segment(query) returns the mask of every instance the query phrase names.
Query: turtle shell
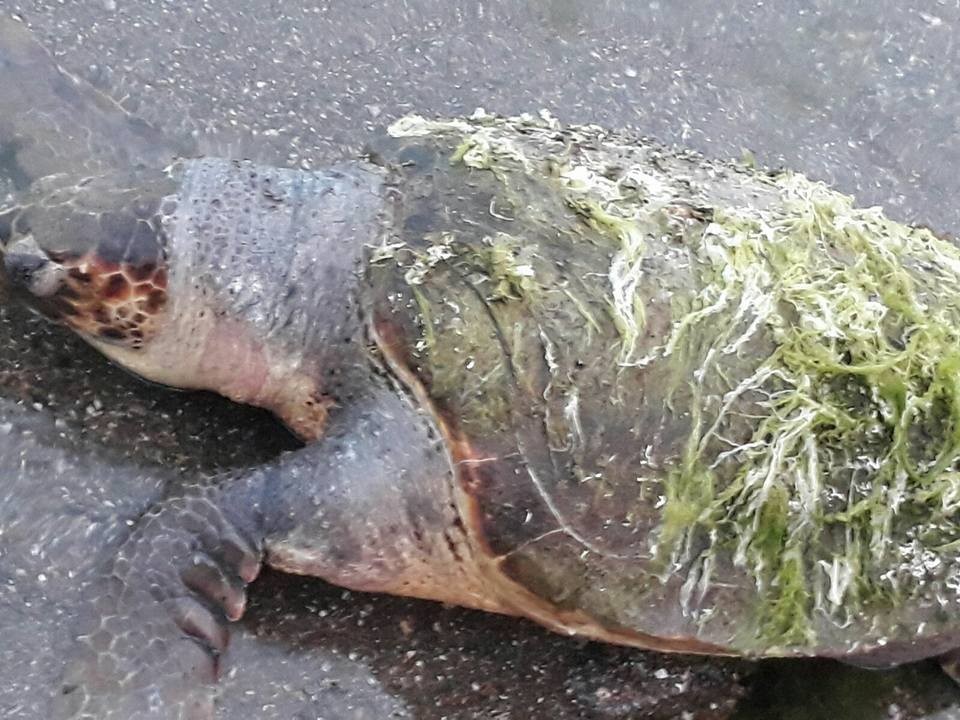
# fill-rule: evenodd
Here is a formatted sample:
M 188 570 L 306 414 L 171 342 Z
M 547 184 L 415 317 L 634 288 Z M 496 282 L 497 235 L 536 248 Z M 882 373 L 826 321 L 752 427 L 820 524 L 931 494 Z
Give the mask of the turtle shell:
M 960 251 L 924 230 L 907 227 L 801 176 L 715 162 L 593 127 L 562 128 L 552 119 L 476 116 L 469 120 L 429 121 L 414 117 L 398 122 L 374 156 L 395 170 L 394 226 L 368 258 L 366 293 L 372 331 L 389 364 L 438 417 L 457 469 L 460 513 L 493 574 L 503 604 L 550 625 L 608 640 L 671 650 L 738 654 L 859 656 L 882 663 L 932 655 L 958 644 L 954 618 L 960 582 L 957 560 L 960 438 Z

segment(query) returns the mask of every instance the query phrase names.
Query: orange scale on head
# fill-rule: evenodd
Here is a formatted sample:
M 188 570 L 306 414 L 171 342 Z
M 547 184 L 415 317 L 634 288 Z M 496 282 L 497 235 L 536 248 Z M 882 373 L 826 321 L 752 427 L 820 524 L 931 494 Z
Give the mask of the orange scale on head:
M 92 275 L 84 267 L 74 266 L 69 268 L 67 275 L 70 280 L 80 284 L 86 285 L 92 282 Z
M 159 311 L 166 302 L 166 293 L 162 290 L 153 290 L 148 295 L 146 301 L 145 308 L 148 313 L 153 314 Z
M 116 302 L 125 300 L 131 295 L 131 287 L 126 277 L 120 273 L 114 273 L 106 278 L 101 290 L 101 295 L 104 299 Z
M 107 308 L 103 305 L 97 305 L 91 308 L 90 316 L 98 323 L 102 325 L 110 325 L 112 322 L 112 317 Z
M 121 265 L 116 262 L 104 260 L 98 257 L 93 257 L 88 260 L 88 265 L 92 275 L 104 277 L 121 271 Z
M 145 298 L 154 288 L 153 284 L 149 281 L 141 282 L 133 286 L 133 292 L 136 298 Z
M 132 265 L 128 267 L 128 273 L 132 282 L 137 283 L 141 283 L 148 280 L 154 275 L 157 270 L 155 263 L 145 263 L 141 265 Z
M 64 266 L 66 278 L 56 298 L 51 298 L 50 303 L 57 303 L 53 313 L 76 330 L 101 339 L 125 344 L 138 349 L 157 329 L 157 316 L 166 304 L 167 273 L 165 268 L 152 261 L 135 263 L 106 260 L 94 253 L 53 258 Z

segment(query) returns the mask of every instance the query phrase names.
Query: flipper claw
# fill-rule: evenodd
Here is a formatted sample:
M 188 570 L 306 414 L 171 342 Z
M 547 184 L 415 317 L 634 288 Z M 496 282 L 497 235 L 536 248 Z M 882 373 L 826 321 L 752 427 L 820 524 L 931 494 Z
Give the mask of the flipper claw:
M 260 565 L 260 544 L 246 539 L 257 522 L 249 516 L 251 483 L 255 494 L 260 475 L 256 472 L 225 478 L 224 486 L 188 486 L 143 517 L 119 551 L 99 583 L 92 587 L 87 609 L 92 613 L 90 624 L 78 634 L 76 648 L 54 704 L 54 718 L 113 720 L 148 718 L 168 720 L 210 720 L 213 716 L 213 683 L 217 681 L 220 658 L 229 643 L 229 621 L 241 617 L 246 606 L 245 579 L 255 577 Z

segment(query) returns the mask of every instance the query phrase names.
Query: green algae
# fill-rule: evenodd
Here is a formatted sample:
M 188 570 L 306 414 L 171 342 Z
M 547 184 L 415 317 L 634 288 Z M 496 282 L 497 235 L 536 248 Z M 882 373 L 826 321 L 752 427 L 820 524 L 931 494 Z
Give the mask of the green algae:
M 585 304 L 582 299 L 564 287 L 564 293 L 574 305 L 577 311 L 587 323 L 589 332 L 594 332 L 598 334 L 602 333 L 602 330 L 594 315 Z
M 777 540 L 769 548 L 771 560 L 779 566 L 773 582 L 772 600 L 762 605 L 759 619 L 761 636 L 785 647 L 806 646 L 815 641 L 810 619 L 812 600 L 809 581 L 806 577 L 806 563 L 800 546 L 787 547 L 785 539 L 786 523 L 779 517 L 770 527 L 784 533 L 784 537 Z
M 517 239 L 505 233 L 497 233 L 494 237 L 486 236 L 482 247 L 473 251 L 474 260 L 486 276 L 490 283 L 489 298 L 494 301 L 513 299 L 518 300 L 537 292 L 538 285 L 531 260 L 536 251 L 535 247 L 526 245 Z
M 729 400 L 749 390 L 769 396 L 759 405 L 766 410 L 751 439 L 726 457 L 738 459 L 735 475 L 699 524 L 724 527 L 736 542 L 735 559 L 752 570 L 768 600 L 763 606 L 762 636 L 769 642 L 811 643 L 809 624 L 812 607 L 811 557 L 834 569 L 832 580 L 857 569 L 897 560 L 890 547 L 895 514 L 905 505 L 953 507 L 956 485 L 943 476 L 960 461 L 960 362 L 960 295 L 943 293 L 957 288 L 960 251 L 928 232 L 891 222 L 874 209 L 856 209 L 849 198 L 794 174 L 777 179 L 784 206 L 768 212 L 746 209 L 718 213 L 696 252 L 704 264 L 701 308 L 682 317 L 660 352 L 669 358 L 687 335 L 701 333 L 705 323 L 727 323 L 727 328 L 742 328 L 740 309 L 746 300 L 775 340 L 775 349 L 750 377 L 740 383 L 712 424 L 716 429 L 733 407 Z M 869 461 L 875 466 L 871 491 L 853 498 L 842 511 L 828 511 L 821 502 L 828 472 L 861 464 L 872 451 Z M 897 588 L 880 577 L 860 575 L 827 593 L 833 605 L 897 593 Z M 919 415 L 936 410 L 941 430 L 934 459 L 918 464 L 908 431 Z M 826 552 L 820 547 L 822 528 L 838 524 L 848 531 L 840 547 Z M 729 347 L 743 344 L 760 327 L 753 322 L 735 339 L 723 332 L 712 334 Z M 690 437 L 698 458 L 704 454 L 711 432 L 694 429 Z M 853 379 L 858 392 L 851 394 L 837 378 Z M 681 474 L 673 483 L 704 482 Z M 937 274 L 920 271 L 921 264 L 940 268 Z M 671 540 L 676 558 L 682 548 Z M 667 519 L 672 496 L 668 489 Z M 677 532 L 667 528 L 665 539 Z
M 611 296 L 608 302 L 608 310 L 622 341 L 621 364 L 627 364 L 632 360 L 637 342 L 646 322 L 644 300 L 636 290 L 642 274 L 642 262 L 646 246 L 644 234 L 636 221 L 616 214 L 609 209 L 605 209 L 597 200 L 589 196 L 589 186 L 567 196 L 566 203 L 594 228 L 601 232 L 608 233 L 618 240 L 620 246 L 614 255 L 609 270 Z M 573 187 L 573 183 L 568 183 L 568 187 Z
M 633 358 L 637 342 L 645 323 L 645 305 L 637 290 L 642 274 L 642 262 L 645 251 L 645 235 L 651 229 L 642 227 L 635 217 L 635 203 L 645 197 L 636 178 L 628 175 L 619 181 L 608 178 L 601 168 L 590 168 L 557 155 L 535 163 L 495 117 L 479 111 L 470 118 L 469 132 L 465 132 L 465 120 L 427 120 L 418 116 L 408 116 L 390 127 L 391 134 L 402 136 L 422 136 L 434 133 L 451 132 L 464 135 L 449 158 L 452 164 L 461 164 L 474 169 L 492 171 L 508 187 L 506 167 L 511 162 L 527 174 L 539 171 L 558 180 L 567 206 L 581 217 L 592 228 L 615 239 L 618 247 L 612 258 L 608 274 L 610 289 L 607 308 L 622 341 L 620 359 L 621 364 L 628 364 Z M 542 113 L 539 119 L 527 115 L 513 120 L 518 127 L 554 131 L 560 126 L 548 115 Z M 589 312 L 585 317 L 596 329 L 596 323 Z M 495 273 L 503 269 L 493 268 Z
M 662 476 L 663 504 L 655 548 L 661 577 L 684 571 L 706 588 L 717 556 L 724 553 L 757 584 L 755 622 L 738 642 L 748 652 L 810 647 L 817 643 L 814 618 L 819 614 L 841 623 L 859 613 L 896 605 L 920 585 L 907 585 L 902 525 L 916 517 L 923 550 L 943 553 L 960 543 L 955 517 L 960 499 L 960 251 L 929 232 L 890 221 L 877 208 L 856 209 L 850 198 L 795 174 L 751 175 L 751 181 L 771 191 L 774 203 L 733 202 L 708 207 L 682 247 L 697 279 L 693 293 L 671 298 L 672 322 L 662 342 L 642 353 L 637 349 L 649 319 L 645 262 L 661 237 L 681 238 L 665 228 L 674 204 L 698 206 L 689 187 L 635 167 L 613 175 L 586 154 L 567 152 L 577 141 L 577 129 L 560 136 L 555 123 L 479 116 L 469 121 L 423 121 L 405 126 L 402 132 L 447 132 L 462 136 L 450 160 L 491 173 L 507 185 L 511 172 L 540 173 L 588 228 L 587 242 L 610 241 L 609 264 L 605 272 L 607 317 L 594 315 L 578 295 L 562 289 L 593 335 L 601 339 L 609 322 L 621 341 L 614 374 L 665 366 L 668 379 L 667 407 L 688 417 L 688 433 L 681 454 Z M 524 243 L 511 240 L 484 249 L 469 261 L 487 278 L 488 300 L 514 302 L 542 289 L 519 255 Z M 544 154 L 529 153 L 521 134 L 541 134 Z
M 477 136 L 471 136 L 464 139 L 454 152 L 450 159 L 451 164 L 462 163 L 468 167 L 476 169 L 490 169 L 494 167 L 495 157 L 495 151 L 484 138 Z
M 452 231 L 426 233 L 417 245 L 398 243 L 374 249 L 371 262 L 396 262 L 401 269 L 420 325 L 420 338 L 415 347 L 429 373 L 433 391 L 443 398 L 456 398 L 463 411 L 464 430 L 488 434 L 502 429 L 511 412 L 509 398 L 504 391 L 504 375 L 508 372 L 499 355 L 494 331 L 483 307 L 475 299 L 473 303 L 450 303 L 443 290 L 457 283 L 475 282 L 479 291 L 491 302 L 515 300 L 536 292 L 536 283 L 531 266 L 524 261 L 532 250 L 505 233 L 484 237 L 479 246 L 474 246 Z M 465 367 L 484 371 L 463 373 Z

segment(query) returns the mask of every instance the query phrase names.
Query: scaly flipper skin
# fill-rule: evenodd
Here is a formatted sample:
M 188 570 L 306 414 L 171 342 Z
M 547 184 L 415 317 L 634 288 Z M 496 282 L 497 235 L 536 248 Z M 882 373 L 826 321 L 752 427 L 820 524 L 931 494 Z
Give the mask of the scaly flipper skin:
M 238 493 L 258 491 L 261 474 L 243 478 L 223 478 L 220 485 L 184 487 L 182 496 L 170 498 L 143 517 L 84 602 L 84 626 L 76 628 L 77 644 L 54 702 L 54 718 L 114 719 L 165 718 L 172 720 L 200 720 L 213 716 L 211 687 L 217 676 L 217 657 L 228 642 L 224 619 L 240 617 L 244 603 L 244 587 L 258 572 L 261 556 L 257 521 L 245 511 L 233 514 L 224 502 L 235 501 Z
M 111 99 L 63 72 L 20 22 L 9 17 L 0 16 L 0 172 L 10 178 L 19 189 L 24 189 L 39 178 L 54 175 L 82 176 L 98 174 L 111 169 L 129 169 L 139 166 L 161 168 L 178 156 L 193 156 L 196 152 L 193 143 L 187 139 L 174 141 L 143 121 L 131 115 Z
M 183 487 L 140 520 L 88 600 L 92 616 L 78 632 L 78 652 L 71 661 L 56 701 L 55 717 L 88 720 L 134 720 L 152 718 L 201 720 L 212 717 L 214 684 L 220 669 L 218 659 L 227 643 L 226 621 L 241 617 L 245 603 L 244 587 L 257 575 L 261 562 L 317 575 L 347 587 L 435 597 L 445 595 L 453 602 L 491 607 L 470 567 L 471 552 L 449 503 L 437 502 L 450 494 L 450 465 L 430 422 L 401 393 L 372 379 L 365 397 L 332 417 L 332 430 L 322 441 L 281 458 L 271 466 L 212 479 L 209 483 Z M 451 567 L 449 576 L 430 575 L 429 567 Z

